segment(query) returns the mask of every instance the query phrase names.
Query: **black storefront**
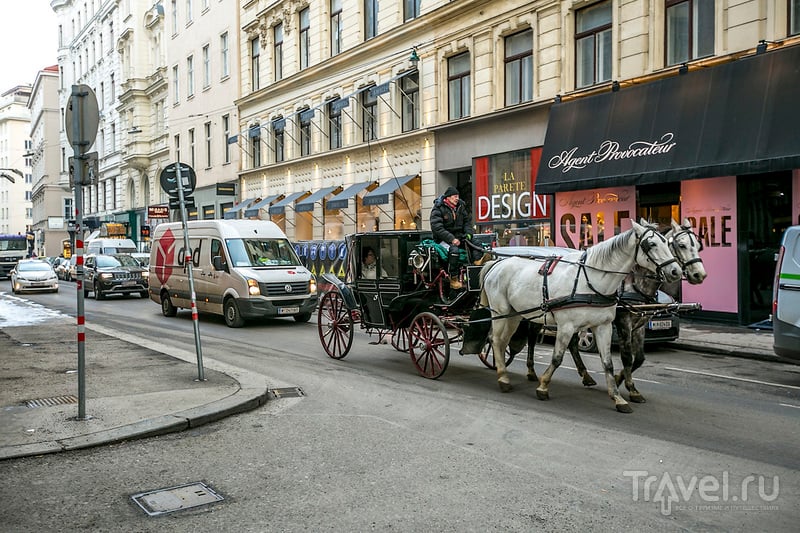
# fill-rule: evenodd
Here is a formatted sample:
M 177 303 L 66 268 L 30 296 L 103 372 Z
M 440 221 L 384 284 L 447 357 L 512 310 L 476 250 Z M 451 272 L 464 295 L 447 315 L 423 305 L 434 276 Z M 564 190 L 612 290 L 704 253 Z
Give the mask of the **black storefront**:
M 560 213 L 566 221 L 575 217 L 568 206 L 632 194 L 636 201 L 635 213 L 663 222 L 678 216 L 691 218 L 706 244 L 703 257 L 710 275 L 702 287 L 688 289 L 692 297 L 703 303 L 706 317 L 748 323 L 768 317 L 771 298 L 773 255 L 785 227 L 800 223 L 800 97 L 800 46 L 790 46 L 642 84 L 625 83 L 617 90 L 553 104 L 534 191 L 555 194 L 555 234 L 559 235 Z M 603 191 L 595 195 L 585 194 L 575 201 L 576 192 Z

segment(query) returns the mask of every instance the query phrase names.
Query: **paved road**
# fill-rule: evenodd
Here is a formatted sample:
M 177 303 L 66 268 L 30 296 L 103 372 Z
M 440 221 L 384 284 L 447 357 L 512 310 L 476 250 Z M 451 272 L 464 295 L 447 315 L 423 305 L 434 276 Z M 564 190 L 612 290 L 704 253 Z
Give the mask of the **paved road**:
M 602 388 L 585 389 L 567 367 L 556 373 L 550 402 L 535 401 L 535 385 L 524 381 L 524 366 L 513 362 L 515 392 L 501 395 L 491 372 L 474 359 L 455 356 L 443 379 L 433 382 L 416 376 L 407 357 L 358 334 L 351 354 L 341 362 L 323 356 L 314 325 L 275 320 L 232 331 L 219 320 L 204 316 L 202 326 L 204 355 L 269 375 L 278 382 L 300 386 L 307 396 L 272 401 L 264 408 L 188 432 L 101 448 L 0 463 L 0 520 L 14 531 L 95 529 L 113 531 L 154 531 L 165 526 L 178 531 L 352 531 L 375 530 L 426 531 L 635 530 L 656 529 L 793 531 L 800 516 L 794 496 L 800 487 L 800 454 L 796 446 L 800 417 L 800 373 L 790 365 L 664 350 L 651 352 L 637 380 L 649 403 L 635 406 L 633 415 L 618 414 Z M 87 302 L 87 318 L 192 348 L 192 321 L 186 316 L 165 320 L 156 304 L 132 298 L 124 301 Z M 131 494 L 203 480 L 226 497 L 223 502 L 199 510 L 156 519 L 148 518 L 130 502 Z M 742 502 L 741 485 L 748 480 L 748 501 Z M 587 356 L 590 369 L 599 370 L 597 357 Z M 50 294 L 31 298 L 46 302 Z M 536 354 L 544 361 L 546 348 Z

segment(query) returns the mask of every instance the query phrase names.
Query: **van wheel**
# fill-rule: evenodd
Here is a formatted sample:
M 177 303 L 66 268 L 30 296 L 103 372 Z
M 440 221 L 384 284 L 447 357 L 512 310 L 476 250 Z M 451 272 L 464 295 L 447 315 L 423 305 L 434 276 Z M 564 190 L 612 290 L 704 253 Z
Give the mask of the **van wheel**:
M 173 304 L 168 294 L 165 291 L 161 296 L 161 302 L 162 314 L 167 317 L 175 317 L 177 313 L 177 308 Z
M 94 293 L 96 301 L 97 300 L 104 300 L 105 296 L 102 292 L 99 287 L 99 283 L 95 282 L 93 288 Z
M 225 321 L 227 326 L 233 328 L 243 327 L 244 323 L 244 320 L 241 315 L 237 304 L 234 298 L 230 297 L 225 300 L 223 309 Z
M 295 321 L 301 323 L 305 323 L 309 321 L 312 315 L 313 314 L 309 312 L 307 313 L 302 313 L 295 315 L 294 316 Z

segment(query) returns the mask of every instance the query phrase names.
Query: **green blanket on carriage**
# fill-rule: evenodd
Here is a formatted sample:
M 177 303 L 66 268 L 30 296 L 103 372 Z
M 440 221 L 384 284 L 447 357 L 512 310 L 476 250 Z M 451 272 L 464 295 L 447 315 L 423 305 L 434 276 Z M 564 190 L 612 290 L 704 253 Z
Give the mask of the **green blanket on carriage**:
M 444 261 L 446 263 L 448 259 L 448 248 L 443 246 L 431 239 L 425 239 L 420 242 L 418 246 L 429 248 L 433 248 L 437 253 L 443 262 Z M 462 263 L 466 263 L 468 260 L 467 251 L 460 248 L 459 259 Z

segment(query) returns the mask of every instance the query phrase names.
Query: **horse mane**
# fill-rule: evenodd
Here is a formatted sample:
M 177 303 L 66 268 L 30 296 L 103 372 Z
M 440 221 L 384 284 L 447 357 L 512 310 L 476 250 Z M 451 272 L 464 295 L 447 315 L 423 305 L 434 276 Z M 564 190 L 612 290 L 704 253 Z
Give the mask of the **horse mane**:
M 606 240 L 596 244 L 586 249 L 587 255 L 587 263 L 598 264 L 604 264 L 608 262 L 617 255 L 620 250 L 625 250 L 629 245 L 629 240 L 636 237 L 633 228 Z

